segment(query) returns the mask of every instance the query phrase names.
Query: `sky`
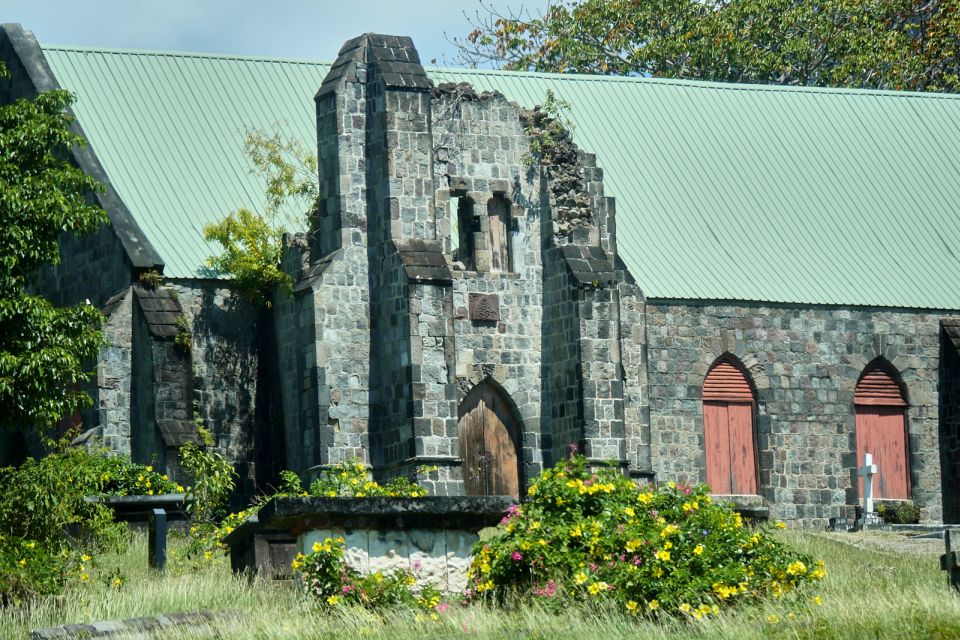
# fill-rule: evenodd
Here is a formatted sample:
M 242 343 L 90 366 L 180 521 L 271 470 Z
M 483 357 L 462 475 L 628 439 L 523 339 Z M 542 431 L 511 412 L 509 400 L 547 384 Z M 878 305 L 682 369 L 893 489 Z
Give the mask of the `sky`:
M 479 0 L 55 0 L 0 0 L 0 22 L 17 22 L 34 33 L 42 45 L 78 45 L 109 48 L 129 48 L 200 52 L 332 61 L 345 40 L 365 32 L 412 36 L 424 64 L 455 66 L 455 49 L 443 36 L 463 36 L 471 30 L 467 17 L 484 10 Z M 541 12 L 548 0 L 493 0 L 492 5 L 499 10 L 518 9 Z

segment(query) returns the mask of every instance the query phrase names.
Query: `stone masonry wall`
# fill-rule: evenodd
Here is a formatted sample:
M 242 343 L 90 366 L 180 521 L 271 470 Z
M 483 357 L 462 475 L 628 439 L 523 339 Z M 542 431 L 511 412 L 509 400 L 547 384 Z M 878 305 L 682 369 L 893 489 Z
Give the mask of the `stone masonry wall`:
M 101 348 L 97 358 L 96 387 L 94 395 L 96 418 L 90 422 L 102 427 L 103 445 L 110 451 L 127 456 L 131 455 L 132 352 L 133 348 L 133 292 L 129 288 L 114 300 L 107 313 L 103 330 L 107 345 Z
M 239 489 L 246 494 L 252 493 L 256 477 L 254 459 L 255 410 L 259 361 L 258 342 L 259 311 L 240 296 L 216 281 L 190 280 L 175 280 L 175 290 L 192 335 L 192 373 L 192 393 L 186 404 L 188 421 L 198 417 L 214 437 L 217 449 L 235 464 L 240 475 Z
M 454 457 L 460 454 L 455 440 L 456 408 L 472 387 L 491 377 L 507 393 L 522 423 L 521 480 L 535 476 L 543 467 L 543 449 L 550 441 L 544 438 L 542 353 L 543 347 L 542 218 L 539 177 L 522 162 L 530 147 L 520 122 L 518 108 L 500 95 L 489 95 L 480 99 L 474 94 L 436 93 L 432 104 L 437 220 L 446 255 L 451 256 L 451 240 L 458 213 L 451 198 L 470 198 L 481 230 L 489 227 L 481 222 L 488 216 L 488 202 L 498 195 L 510 203 L 509 248 L 511 267 L 510 272 L 491 272 L 488 265 L 479 264 L 480 270 L 453 269 L 452 294 L 456 401 L 452 409 L 453 433 L 447 433 Z M 470 295 L 496 295 L 500 315 L 495 319 L 470 319 Z
M 955 338 L 942 329 L 941 334 L 941 373 L 939 390 L 941 463 L 942 467 L 943 515 L 944 523 L 960 523 L 960 352 L 957 347 L 960 337 Z M 953 326 L 960 328 L 960 322 Z
M 761 493 L 774 518 L 794 520 L 800 526 L 820 526 L 831 516 L 850 516 L 856 502 L 854 388 L 865 366 L 876 357 L 885 357 L 900 372 L 908 392 L 909 464 L 913 497 L 924 522 L 941 520 L 938 420 L 939 317 L 921 312 L 862 309 L 810 308 L 756 304 L 702 304 L 647 301 L 648 380 L 649 384 L 652 458 L 658 481 L 697 482 L 705 481 L 701 387 L 707 371 L 715 360 L 728 351 L 741 360 L 751 375 L 758 392 L 757 421 Z

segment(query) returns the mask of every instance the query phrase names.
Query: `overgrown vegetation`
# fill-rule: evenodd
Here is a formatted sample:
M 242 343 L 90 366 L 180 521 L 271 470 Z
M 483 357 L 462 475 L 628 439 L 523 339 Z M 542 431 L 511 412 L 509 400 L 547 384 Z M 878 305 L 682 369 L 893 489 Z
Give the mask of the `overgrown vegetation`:
M 85 142 L 69 130 L 72 118 L 66 110 L 72 99 L 66 91 L 43 92 L 31 100 L 20 99 L 0 107 L 0 428 L 54 427 L 60 419 L 90 405 L 91 397 L 79 390 L 79 385 L 90 377 L 87 366 L 104 342 L 100 331 L 103 315 L 90 303 L 58 308 L 43 298 L 29 293 L 36 271 L 43 266 L 60 263 L 58 240 L 64 231 L 79 236 L 92 232 L 107 221 L 106 214 L 88 197 L 101 186 L 70 162 L 70 149 Z M 8 75 L 0 63 L 0 77 Z
M 261 210 L 242 208 L 230 213 L 219 223 L 207 225 L 204 230 L 204 237 L 220 246 L 222 252 L 207 259 L 207 263 L 214 273 L 230 278 L 235 289 L 256 305 L 270 307 L 274 291 L 278 290 L 288 294 L 292 291 L 292 278 L 281 269 L 282 251 L 282 237 L 286 230 L 285 222 L 281 217 L 281 211 L 289 205 L 303 207 L 305 219 L 310 217 L 315 208 L 318 194 L 317 157 L 297 140 L 284 137 L 278 132 L 269 134 L 261 130 L 251 130 L 246 134 L 245 151 L 252 164 L 251 171 L 266 182 L 265 200 Z
M 886 524 L 915 524 L 919 522 L 920 513 L 919 508 L 915 506 L 912 502 L 902 501 L 898 501 L 891 504 L 879 503 L 876 508 L 877 515 L 881 517 Z
M 471 589 L 482 597 L 527 599 L 563 603 L 573 600 L 594 603 L 613 603 L 631 615 L 682 615 L 697 619 L 718 615 L 721 608 L 768 596 L 779 598 L 799 586 L 826 576 L 822 564 L 781 544 L 763 528 L 747 527 L 730 505 L 713 501 L 705 484 L 694 487 L 669 484 L 658 489 L 640 488 L 616 469 L 604 468 L 591 472 L 584 456 L 575 456 L 542 473 L 528 489 L 528 502 L 512 509 L 492 539 L 477 544 L 470 569 Z

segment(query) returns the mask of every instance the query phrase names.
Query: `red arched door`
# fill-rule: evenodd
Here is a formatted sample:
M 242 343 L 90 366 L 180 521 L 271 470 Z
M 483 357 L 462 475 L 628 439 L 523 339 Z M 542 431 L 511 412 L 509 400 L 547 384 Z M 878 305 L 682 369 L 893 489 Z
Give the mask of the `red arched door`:
M 520 425 L 502 394 L 490 382 L 483 382 L 470 391 L 461 404 L 459 411 L 459 426 L 458 431 L 460 455 L 463 461 L 463 473 L 466 495 L 508 495 L 519 501 L 520 496 L 519 439 Z
M 754 495 L 758 493 L 757 466 L 754 425 L 754 410 L 755 400 L 751 386 L 744 371 L 732 362 L 724 360 L 714 365 L 708 373 L 703 386 L 704 439 L 706 459 L 706 480 L 716 494 Z
M 873 494 L 875 498 L 898 499 L 909 499 L 910 495 L 906 440 L 906 402 L 893 372 L 881 363 L 876 363 L 867 367 L 855 389 L 855 404 L 857 451 L 857 469 L 863 465 L 865 453 L 870 453 L 877 468 L 877 474 L 873 480 Z M 859 481 L 859 492 L 863 496 L 863 477 Z

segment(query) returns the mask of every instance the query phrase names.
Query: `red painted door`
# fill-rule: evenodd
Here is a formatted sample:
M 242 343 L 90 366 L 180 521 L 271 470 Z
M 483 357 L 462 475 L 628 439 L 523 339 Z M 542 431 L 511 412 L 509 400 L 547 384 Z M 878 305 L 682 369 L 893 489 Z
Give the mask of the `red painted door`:
M 707 482 L 715 493 L 726 494 L 753 495 L 758 492 L 753 426 L 753 402 L 704 401 L 704 418 Z
M 910 499 L 909 473 L 907 461 L 905 401 L 897 383 L 889 372 L 877 365 L 868 370 L 862 377 L 855 390 L 855 405 L 857 448 L 857 468 L 862 467 L 865 453 L 871 453 L 878 474 L 873 477 L 873 494 L 876 499 Z M 859 492 L 863 496 L 863 478 L 859 478 Z

